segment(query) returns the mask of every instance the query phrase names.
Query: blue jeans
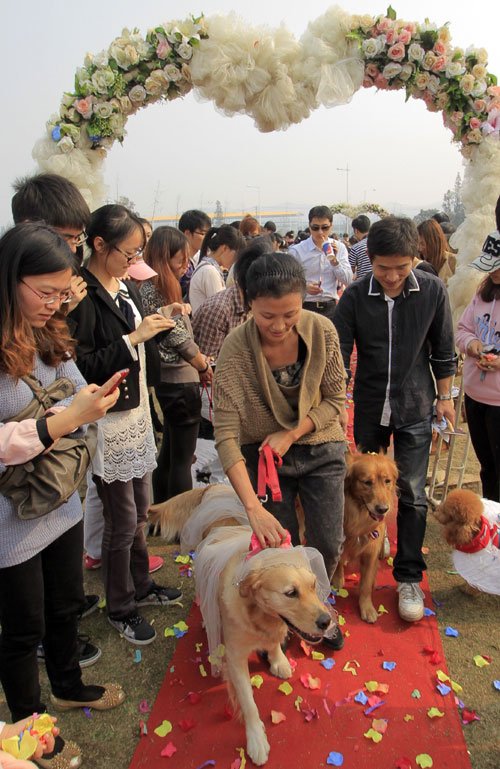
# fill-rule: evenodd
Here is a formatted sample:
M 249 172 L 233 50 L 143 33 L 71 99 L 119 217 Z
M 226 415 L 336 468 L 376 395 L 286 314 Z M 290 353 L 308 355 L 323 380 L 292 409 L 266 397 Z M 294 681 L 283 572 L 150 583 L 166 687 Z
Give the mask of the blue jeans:
M 391 426 L 387 427 L 371 422 L 358 408 L 354 417 L 354 437 L 358 449 L 364 452 L 387 450 L 392 434 L 394 445 L 394 457 L 399 470 L 399 478 L 398 482 L 399 498 L 397 518 L 397 551 L 394 561 L 393 575 L 396 581 L 414 583 L 420 582 L 426 566 L 421 550 L 424 539 L 426 527 L 427 503 L 425 489 L 432 433 L 431 424 L 431 416 L 415 423 L 397 428 Z
M 343 528 L 345 459 L 345 442 L 329 442 L 315 445 L 293 444 L 283 458 L 283 465 L 278 471 L 280 486 L 282 494 L 282 502 L 272 502 L 271 498 L 264 504 L 265 508 L 274 515 L 290 533 L 293 545 L 300 545 L 299 528 L 296 511 L 296 497 L 299 496 L 304 511 L 305 521 L 305 538 L 307 546 L 316 548 L 324 558 L 327 574 L 331 580 L 339 559 L 344 539 Z M 258 448 L 260 444 L 245 444 L 241 448 L 253 487 L 257 489 Z

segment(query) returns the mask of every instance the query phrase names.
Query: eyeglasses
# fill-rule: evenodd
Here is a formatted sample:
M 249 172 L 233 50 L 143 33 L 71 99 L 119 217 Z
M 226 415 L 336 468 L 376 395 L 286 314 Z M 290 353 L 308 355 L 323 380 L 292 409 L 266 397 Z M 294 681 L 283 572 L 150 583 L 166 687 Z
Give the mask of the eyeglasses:
M 62 238 L 67 242 L 77 247 L 82 245 L 86 242 L 88 237 L 86 232 L 87 231 L 83 230 L 76 235 L 60 232 Z
M 328 231 L 330 230 L 332 225 L 330 224 L 325 224 L 321 225 L 317 224 L 311 224 L 309 229 L 316 232 L 320 230 L 323 231 Z
M 63 291 L 56 294 L 46 294 L 38 292 L 23 280 L 21 278 L 20 282 L 27 287 L 46 305 L 50 305 L 56 302 L 63 304 L 69 303 L 73 295 L 72 291 L 70 290 Z
M 125 257 L 128 264 L 134 260 L 141 258 L 143 255 L 144 249 L 142 248 L 138 249 L 131 254 L 127 253 L 118 247 L 116 246 L 111 247 L 117 251 Z
M 194 233 L 197 234 L 204 236 L 208 233 L 208 230 L 199 230 L 198 229 L 194 230 Z

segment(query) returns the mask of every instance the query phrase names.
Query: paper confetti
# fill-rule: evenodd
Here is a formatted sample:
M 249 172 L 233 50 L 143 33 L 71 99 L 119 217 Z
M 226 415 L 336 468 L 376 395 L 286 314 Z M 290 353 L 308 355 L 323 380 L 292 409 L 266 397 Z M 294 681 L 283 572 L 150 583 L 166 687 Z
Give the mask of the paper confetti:
M 365 705 L 368 701 L 368 699 L 366 695 L 362 690 L 355 695 L 354 700 L 358 703 Z
M 342 588 L 337 591 L 337 595 L 342 598 L 346 598 L 349 596 L 349 592 L 344 588 Z
M 376 731 L 372 728 L 370 728 L 364 735 L 367 739 L 371 739 L 374 743 L 378 743 L 382 740 L 383 736 L 383 735 Z
M 160 737 L 164 737 L 168 735 L 172 730 L 172 724 L 169 720 L 164 720 L 154 731 L 155 734 Z
M 468 724 L 474 721 L 478 721 L 481 719 L 480 718 L 475 711 L 467 710 L 469 709 L 464 708 L 461 714 L 462 718 L 462 721 L 464 724 Z
M 303 699 L 301 696 L 297 696 L 296 701 L 295 699 L 294 705 L 295 709 L 299 711 L 299 713 L 301 709 L 301 705 L 303 701 Z
M 438 678 L 441 682 L 445 682 L 450 681 L 450 677 L 441 670 L 437 670 L 436 674 Z
M 367 681 L 369 682 L 365 682 L 365 688 L 370 692 L 376 692 L 378 689 L 379 685 L 377 681 Z
M 493 686 L 496 690 L 500 691 L 500 680 L 494 680 L 493 682 Z
M 357 676 L 357 672 L 356 667 L 359 668 L 360 666 L 359 662 L 355 660 L 350 660 L 345 663 L 345 664 L 343 668 L 343 672 L 350 672 L 352 675 Z
M 175 633 L 173 628 L 169 627 L 166 627 L 164 631 L 164 636 L 167 637 L 175 637 Z
M 482 668 L 490 664 L 490 662 L 482 655 L 476 655 L 472 658 L 474 662 L 477 667 Z
M 196 722 L 194 720 L 190 719 L 182 719 L 182 720 L 178 722 L 178 725 L 183 732 L 187 732 L 189 731 L 196 726 Z
M 436 616 L 436 613 L 432 610 L 430 608 L 424 607 L 424 616 L 428 617 L 431 616 Z
M 175 558 L 174 562 L 177 563 L 184 564 L 186 565 L 190 563 L 191 559 L 192 558 L 188 555 L 179 555 Z
M 418 766 L 422 769 L 427 769 L 433 766 L 433 761 L 430 755 L 426 754 L 418 754 L 415 759 Z
M 336 665 L 334 658 L 328 658 L 323 660 L 320 663 L 325 669 L 330 670 Z
M 459 684 L 457 682 L 451 681 L 451 685 L 453 690 L 455 693 L 459 693 L 463 692 L 463 687 Z
M 459 635 L 459 631 L 450 626 L 449 626 L 445 628 L 445 635 L 449 637 L 458 637 Z
M 329 754 L 326 760 L 326 764 L 338 767 L 343 765 L 344 758 L 342 753 L 333 751 L 329 753 Z
M 200 664 L 199 667 L 199 671 L 201 676 L 203 677 L 207 677 L 207 673 L 203 664 Z
M 438 717 L 442 717 L 446 714 L 435 707 L 431 707 L 427 712 L 428 717 L 432 719 Z
M 389 613 L 388 611 L 383 604 L 380 604 L 377 610 L 377 613 L 380 615 Z
M 271 720 L 273 724 L 279 724 L 284 721 L 286 720 L 286 716 L 281 712 L 273 710 L 271 710 Z
M 410 759 L 406 758 L 407 757 L 402 757 L 396 761 L 395 768 L 396 769 L 412 769 L 411 763 Z
M 393 566 L 393 557 L 391 556 L 387 558 L 387 562 L 386 560 L 388 566 L 391 567 Z
M 188 699 L 191 704 L 195 704 L 199 703 L 201 699 L 201 695 L 197 692 L 189 692 L 187 696 Z
M 278 688 L 278 690 L 285 694 L 286 696 L 290 695 L 293 691 L 293 687 L 286 681 L 285 680 Z
M 346 622 L 345 618 L 341 615 L 339 613 L 338 618 L 338 625 L 342 627 L 346 624 Z
M 445 696 L 451 692 L 451 687 L 450 687 L 445 684 L 437 684 L 436 689 L 444 696 Z
M 140 650 L 135 650 L 134 657 L 134 662 L 136 663 L 140 663 L 142 660 L 142 654 Z
M 177 748 L 175 746 L 172 742 L 169 742 L 161 752 L 160 756 L 170 758 L 177 752 Z
M 325 659 L 325 657 L 323 653 L 319 652 L 313 650 L 311 656 L 312 659 L 316 661 L 321 661 Z
M 421 698 L 421 694 L 419 690 L 418 689 L 414 689 L 411 694 L 411 697 L 416 699 L 420 699 Z
M 144 721 L 140 720 L 139 723 L 140 732 L 140 736 L 146 736 L 148 733 L 147 725 Z
M 394 670 L 396 667 L 396 662 L 392 661 L 384 661 L 382 664 L 382 668 L 385 670 L 390 671 Z
M 304 687 L 312 690 L 321 689 L 321 679 L 313 677 L 310 673 L 308 673 L 300 676 L 300 680 Z
M 250 680 L 252 686 L 258 689 L 260 689 L 264 682 L 264 680 L 262 676 L 258 674 L 252 676 Z
M 106 599 L 104 598 L 102 598 L 98 603 L 97 605 L 99 609 L 104 609 L 106 606 Z
M 414 716 L 409 714 L 405 714 L 404 719 L 405 722 L 413 721 L 414 720 Z
M 375 731 L 381 733 L 379 734 L 383 734 L 387 731 L 388 725 L 388 721 L 385 719 L 373 719 L 372 723 L 372 727 Z
M 235 759 L 236 760 L 230 764 L 230 769 L 245 769 L 246 765 L 246 761 L 245 750 L 244 748 L 235 748 L 239 753 L 239 758 Z
M 139 712 L 143 714 L 145 714 L 149 712 L 150 711 L 150 707 L 147 701 L 148 700 L 142 700 L 139 704 Z

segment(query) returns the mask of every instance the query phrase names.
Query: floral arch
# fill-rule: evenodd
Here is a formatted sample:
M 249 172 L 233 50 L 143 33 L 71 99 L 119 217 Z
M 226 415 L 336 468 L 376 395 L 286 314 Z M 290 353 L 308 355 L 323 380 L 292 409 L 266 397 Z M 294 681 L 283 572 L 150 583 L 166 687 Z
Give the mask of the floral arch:
M 479 250 L 486 234 L 492 229 L 493 211 L 500 188 L 500 90 L 495 76 L 487 71 L 487 52 L 482 48 L 453 48 L 448 26 L 398 20 L 392 7 L 379 16 L 352 15 L 335 6 L 311 23 L 298 41 L 284 26 L 274 30 L 251 26 L 234 15 L 194 18 L 162 24 L 142 35 L 136 29 L 123 31 L 104 52 L 86 56 L 83 66 L 76 71 L 74 90 L 63 95 L 60 111 L 47 122 L 47 136 L 36 143 L 32 154 L 42 170 L 60 174 L 74 181 L 93 208 L 104 200 L 103 163 L 108 149 L 117 141 L 123 142 L 128 117 L 152 103 L 177 99 L 194 88 L 201 97 L 209 99 L 226 115 L 243 113 L 252 117 L 260 131 L 283 130 L 309 116 L 319 106 L 331 107 L 348 102 L 361 86 L 386 90 L 404 89 L 407 97 L 422 99 L 429 110 L 442 112 L 443 120 L 467 162 L 462 196 L 467 216 L 451 242 L 459 250 L 457 275 L 449 282 L 450 295 L 456 311 L 468 302 L 477 284 L 477 274 L 465 269 Z
M 359 204 L 349 204 L 344 202 L 329 206 L 333 216 L 334 215 L 342 215 L 352 220 L 361 214 L 373 213 L 382 219 L 390 215 L 390 212 L 385 209 L 381 206 L 377 204 L 364 202 Z

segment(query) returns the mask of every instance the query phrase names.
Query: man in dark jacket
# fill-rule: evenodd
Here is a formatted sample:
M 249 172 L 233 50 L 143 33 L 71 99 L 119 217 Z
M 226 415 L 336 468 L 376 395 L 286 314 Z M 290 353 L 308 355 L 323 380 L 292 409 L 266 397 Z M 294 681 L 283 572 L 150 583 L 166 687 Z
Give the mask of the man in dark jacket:
M 356 444 L 361 451 L 385 451 L 393 437 L 395 459 L 399 469 L 398 540 L 393 574 L 398 584 L 400 617 L 408 621 L 416 621 L 423 616 L 423 593 L 419 586 L 426 566 L 421 551 L 425 532 L 427 505 L 425 487 L 432 430 L 431 425 L 434 401 L 438 423 L 444 416 L 454 423 L 455 416 L 450 386 L 456 367 L 451 311 L 444 283 L 432 275 L 412 272 L 413 257 L 418 257 L 418 233 L 413 222 L 406 218 L 389 217 L 371 225 L 367 245 L 373 271 L 349 286 L 339 302 L 334 318 L 340 341 L 345 367 L 349 369 L 351 354 L 355 343 L 358 355 L 354 389 L 354 435 Z

